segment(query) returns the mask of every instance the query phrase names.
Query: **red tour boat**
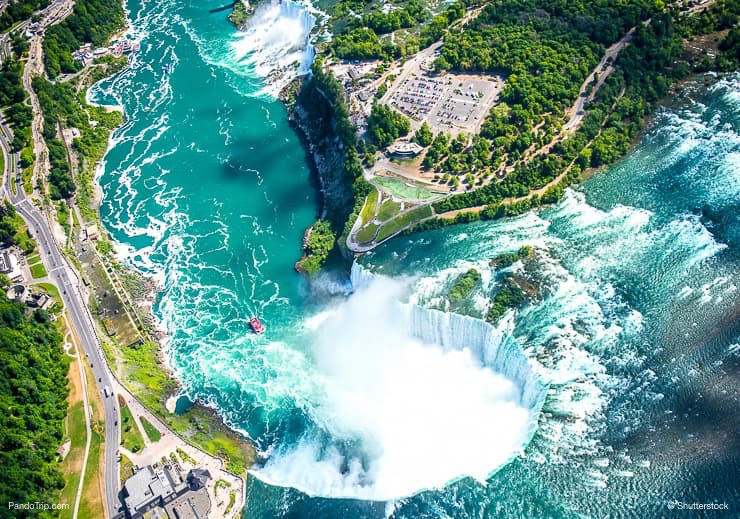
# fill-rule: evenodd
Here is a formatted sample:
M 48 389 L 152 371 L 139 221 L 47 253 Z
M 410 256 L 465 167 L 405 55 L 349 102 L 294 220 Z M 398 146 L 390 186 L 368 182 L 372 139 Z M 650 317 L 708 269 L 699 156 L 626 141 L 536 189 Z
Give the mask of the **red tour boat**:
M 254 317 L 253 317 L 249 319 L 249 323 L 251 327 L 255 333 L 260 334 L 265 332 L 265 327 L 255 315 Z

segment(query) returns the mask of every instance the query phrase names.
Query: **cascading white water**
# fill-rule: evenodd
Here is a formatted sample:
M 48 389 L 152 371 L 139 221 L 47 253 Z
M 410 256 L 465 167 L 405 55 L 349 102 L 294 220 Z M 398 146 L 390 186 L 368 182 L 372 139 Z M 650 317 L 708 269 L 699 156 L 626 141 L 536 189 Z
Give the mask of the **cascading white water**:
M 317 427 L 291 448 L 282 450 L 278 447 L 264 467 L 254 474 L 272 484 L 294 487 L 311 495 L 386 500 L 404 497 L 428 488 L 438 488 L 467 475 L 482 482 L 524 449 L 535 430 L 546 389 L 517 344 L 509 337 L 513 323 L 508 318 L 497 329 L 479 320 L 400 303 L 405 287 L 403 282 L 369 274 L 356 264 L 351 277 L 356 292 L 318 323 L 312 351 L 323 393 L 305 410 Z
M 315 24 L 316 20 L 307 7 L 291 0 L 274 1 L 260 5 L 248 22 L 247 26 L 232 44 L 237 60 L 251 69 L 256 76 L 267 79 L 271 86 L 270 91 L 277 91 L 294 77 L 309 71 L 314 58 L 314 50 L 310 42 L 310 33 Z

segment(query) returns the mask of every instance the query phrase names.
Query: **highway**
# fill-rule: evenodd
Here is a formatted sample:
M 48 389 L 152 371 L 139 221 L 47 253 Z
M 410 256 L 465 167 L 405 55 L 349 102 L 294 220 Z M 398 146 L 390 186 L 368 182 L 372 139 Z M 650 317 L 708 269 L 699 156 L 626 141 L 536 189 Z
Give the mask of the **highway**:
M 80 287 L 80 279 L 61 252 L 47 219 L 33 203 L 25 197 L 21 183 L 17 183 L 17 192 L 14 196 L 10 184 L 17 179 L 19 156 L 12 152 L 8 143 L 12 142 L 11 133 L 4 122 L 0 126 L 0 144 L 4 158 L 4 181 L 0 196 L 7 196 L 27 225 L 38 245 L 39 252 L 50 279 L 56 284 L 59 289 L 61 298 L 70 315 L 71 321 L 79 336 L 86 356 L 90 364 L 97 388 L 103 395 L 105 422 L 105 476 L 106 500 L 109 517 L 117 515 L 120 504 L 118 499 L 119 479 L 117 452 L 120 441 L 119 413 L 116 396 L 105 397 L 103 390 L 107 387 L 112 388 L 113 377 L 103 356 L 100 344 L 95 333 L 91 315 L 85 303 Z
M 9 143 L 13 141 L 12 134 L 3 119 L 0 123 L 0 145 L 4 159 L 4 178 L 0 191 L 0 199 L 7 197 L 28 226 L 29 231 L 37 242 L 38 250 L 49 277 L 59 289 L 61 299 L 69 313 L 72 324 L 76 330 L 95 379 L 96 388 L 103 395 L 105 426 L 105 450 L 104 454 L 105 466 L 104 475 L 107 516 L 112 518 L 118 515 L 120 506 L 118 491 L 120 487 L 117 450 L 120 443 L 119 411 L 116 396 L 104 395 L 104 388 L 113 388 L 113 376 L 104 358 L 100 344 L 96 335 L 92 317 L 85 303 L 85 297 L 81 291 L 80 278 L 64 256 L 55 239 L 48 219 L 30 199 L 26 198 L 20 178 L 19 155 L 13 152 Z M 71 11 L 71 1 L 53 2 L 44 13 L 54 13 L 49 17 L 43 15 L 42 20 L 52 23 L 59 21 L 61 15 Z M 12 182 L 16 182 L 17 192 L 13 195 Z
M 19 156 L 12 152 L 8 143 L 12 142 L 11 133 L 4 122 L 0 126 L 0 144 L 4 158 L 4 182 L 0 193 L 0 197 L 7 196 L 27 225 L 38 245 L 38 249 L 49 277 L 59 288 L 61 298 L 81 341 L 86 356 L 90 364 L 97 388 L 103 395 L 105 422 L 105 476 L 106 500 L 109 517 L 117 515 L 120 504 L 118 499 L 119 479 L 117 456 L 117 450 L 120 443 L 120 432 L 117 401 L 115 396 L 104 397 L 103 391 L 105 387 L 112 388 L 112 375 L 103 356 L 100 344 L 95 333 L 92 318 L 86 305 L 80 287 L 80 279 L 63 255 L 54 237 L 48 221 L 34 203 L 25 197 L 21 183 L 17 182 L 17 192 L 14 196 L 10 184 L 17 179 Z

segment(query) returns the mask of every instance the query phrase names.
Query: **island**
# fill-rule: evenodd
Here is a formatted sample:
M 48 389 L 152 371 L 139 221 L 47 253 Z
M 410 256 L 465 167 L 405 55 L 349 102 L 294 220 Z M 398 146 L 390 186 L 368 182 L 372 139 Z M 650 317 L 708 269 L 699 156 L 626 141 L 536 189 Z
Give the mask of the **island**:
M 281 93 L 297 126 L 306 134 L 322 183 L 324 209 L 322 213 L 322 236 L 335 237 L 335 248 L 305 246 L 304 264 L 311 257 L 309 273 L 315 273 L 332 252 L 347 257 L 372 250 L 394 236 L 456 224 L 516 215 L 559 200 L 565 188 L 622 157 L 629 150 L 657 103 L 669 93 L 672 86 L 694 72 L 737 70 L 737 10 L 731 2 L 630 2 L 616 7 L 530 1 L 477 3 L 460 1 L 438 12 L 416 1 L 403 2 L 389 13 L 370 5 L 360 8 L 348 1 L 336 4 L 326 24 L 335 36 L 329 43 L 317 42 L 318 53 L 310 76 L 298 78 Z M 711 34 L 721 41 L 715 50 L 696 53 L 689 42 Z

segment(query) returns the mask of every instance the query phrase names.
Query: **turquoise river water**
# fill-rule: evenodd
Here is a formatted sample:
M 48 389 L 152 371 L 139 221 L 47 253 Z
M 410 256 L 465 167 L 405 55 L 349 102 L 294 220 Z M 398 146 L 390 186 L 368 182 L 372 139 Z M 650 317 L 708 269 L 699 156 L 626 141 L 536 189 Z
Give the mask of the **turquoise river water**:
M 293 270 L 304 230 L 317 216 L 318 200 L 305 152 L 265 80 L 269 71 L 298 61 L 304 69 L 313 57 L 305 42 L 315 16 L 290 1 L 263 7 L 246 33 L 237 32 L 212 5 L 186 0 L 129 0 L 130 36 L 143 44 L 128 69 L 98 85 L 90 94 L 96 102 L 123 106 L 128 121 L 115 132 L 98 179 L 105 193 L 100 213 L 124 261 L 159 281 L 162 291 L 153 311 L 168 334 L 168 357 L 186 396 L 216 408 L 230 426 L 253 439 L 262 458 L 249 477 L 247 517 L 397 517 L 684 517 L 681 502 L 727 503 L 730 516 L 740 514 L 740 404 L 737 396 L 740 378 L 740 76 L 720 78 L 710 86 L 689 83 L 671 104 L 660 109 L 636 149 L 617 165 L 572 190 L 555 206 L 503 221 L 478 223 L 395 239 L 356 262 L 350 275 L 328 272 L 310 284 Z M 502 278 L 488 263 L 495 256 L 527 244 L 535 246 L 534 274 L 542 295 L 492 327 L 480 320 Z M 468 318 L 447 312 L 443 297 L 454 278 L 474 265 L 484 278 L 467 305 Z M 267 324 L 267 334 L 252 335 L 245 320 L 256 314 Z

